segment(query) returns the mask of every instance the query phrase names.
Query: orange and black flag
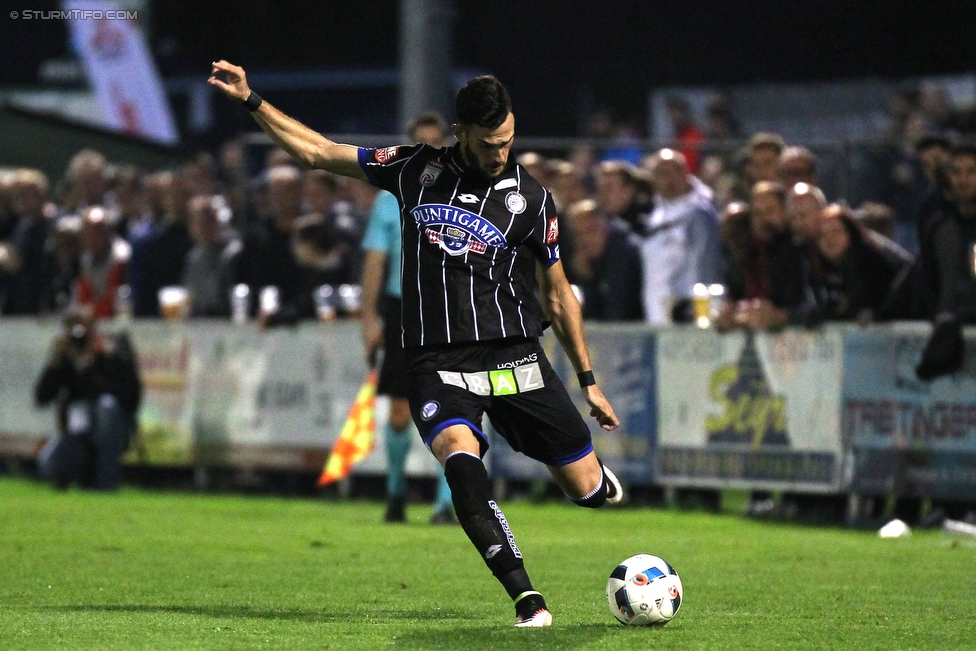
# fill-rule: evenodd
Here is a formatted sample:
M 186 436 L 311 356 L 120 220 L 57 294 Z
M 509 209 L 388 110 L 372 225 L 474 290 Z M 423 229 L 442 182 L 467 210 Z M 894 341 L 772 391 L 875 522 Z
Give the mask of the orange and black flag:
M 318 480 L 318 486 L 324 486 L 347 476 L 353 466 L 371 453 L 375 445 L 375 407 L 378 377 L 378 370 L 372 369 L 360 389 L 347 417 L 346 421 L 332 451 Z

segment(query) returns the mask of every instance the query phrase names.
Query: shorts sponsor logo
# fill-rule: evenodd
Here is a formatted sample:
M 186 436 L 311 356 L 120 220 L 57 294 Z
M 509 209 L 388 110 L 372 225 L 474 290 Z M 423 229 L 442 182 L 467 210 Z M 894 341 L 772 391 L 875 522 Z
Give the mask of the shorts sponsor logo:
M 450 255 L 459 256 L 471 251 L 477 253 L 484 253 L 488 247 L 507 248 L 507 242 L 503 234 L 488 220 L 460 207 L 441 204 L 423 204 L 410 210 L 417 226 L 422 229 L 431 244 L 435 244 Z
M 505 205 L 510 212 L 514 214 L 520 214 L 526 210 L 527 204 L 525 197 L 515 190 L 507 194 L 505 198 Z
M 436 401 L 428 401 L 423 406 L 421 412 L 421 416 L 424 421 L 428 421 L 436 415 L 440 409 L 440 404 Z
M 385 164 L 395 159 L 398 153 L 399 147 L 395 146 L 393 147 L 379 148 L 375 150 L 375 158 L 378 163 Z
M 474 373 L 463 373 L 462 377 L 469 391 L 477 395 L 486 396 L 491 395 L 492 391 L 492 387 L 489 379 L 488 372 L 476 372 Z
M 515 368 L 516 367 L 528 363 L 537 361 L 538 357 L 538 353 L 532 353 L 519 360 L 515 361 L 501 363 L 496 366 L 497 369 Z
M 501 396 L 527 392 L 543 388 L 545 386 L 538 362 L 524 364 L 525 359 L 537 359 L 537 355 L 533 354 L 518 362 L 518 366 L 496 370 L 470 373 L 464 373 L 448 371 L 438 371 L 441 381 L 445 384 L 465 389 L 476 395 L 485 396 Z
M 516 383 L 513 371 L 509 369 L 490 371 L 490 377 L 492 388 L 492 394 L 497 396 L 514 394 L 518 392 Z
M 558 241 L 559 231 L 557 217 L 551 217 L 548 221 L 546 236 L 546 245 L 552 244 Z
M 426 165 L 419 179 L 420 183 L 423 187 L 430 187 L 434 185 L 444 168 L 443 164 L 437 161 L 429 161 Z

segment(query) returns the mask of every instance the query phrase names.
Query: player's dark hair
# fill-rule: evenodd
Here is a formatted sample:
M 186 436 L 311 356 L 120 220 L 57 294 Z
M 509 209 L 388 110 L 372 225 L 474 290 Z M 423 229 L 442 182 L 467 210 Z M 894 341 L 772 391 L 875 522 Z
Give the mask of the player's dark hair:
M 964 156 L 976 158 L 976 141 L 968 140 L 963 140 L 954 146 L 951 151 L 951 157 Z
M 494 75 L 483 75 L 472 79 L 468 82 L 458 91 L 455 101 L 456 120 L 458 124 L 468 126 L 477 126 L 493 129 L 501 125 L 512 111 L 512 103 L 506 87 Z

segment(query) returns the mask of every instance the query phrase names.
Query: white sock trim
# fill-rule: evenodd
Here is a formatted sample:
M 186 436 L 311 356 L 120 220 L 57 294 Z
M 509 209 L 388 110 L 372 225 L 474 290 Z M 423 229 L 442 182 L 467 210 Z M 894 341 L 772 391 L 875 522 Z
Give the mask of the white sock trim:
M 590 498 L 596 495 L 607 483 L 606 478 L 601 467 L 601 480 L 597 487 L 590 492 L 586 495 L 578 499 L 578 501 L 582 501 Z
M 466 451 L 460 450 L 450 453 L 445 459 L 445 465 L 448 460 L 454 456 L 461 454 L 468 455 L 477 459 L 480 461 L 481 460 L 480 456 L 473 453 Z

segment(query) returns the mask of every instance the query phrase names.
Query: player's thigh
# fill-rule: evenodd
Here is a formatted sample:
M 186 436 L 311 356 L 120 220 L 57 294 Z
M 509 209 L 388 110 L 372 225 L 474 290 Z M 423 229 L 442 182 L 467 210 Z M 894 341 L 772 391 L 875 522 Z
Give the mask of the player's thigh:
M 410 386 L 409 408 L 415 424 L 426 446 L 437 455 L 438 450 L 449 450 L 463 449 L 483 456 L 488 450 L 488 440 L 481 427 L 485 406 L 485 399 L 453 385 L 444 383 L 437 372 L 411 372 L 410 377 Z M 463 433 L 470 433 L 470 440 Z

